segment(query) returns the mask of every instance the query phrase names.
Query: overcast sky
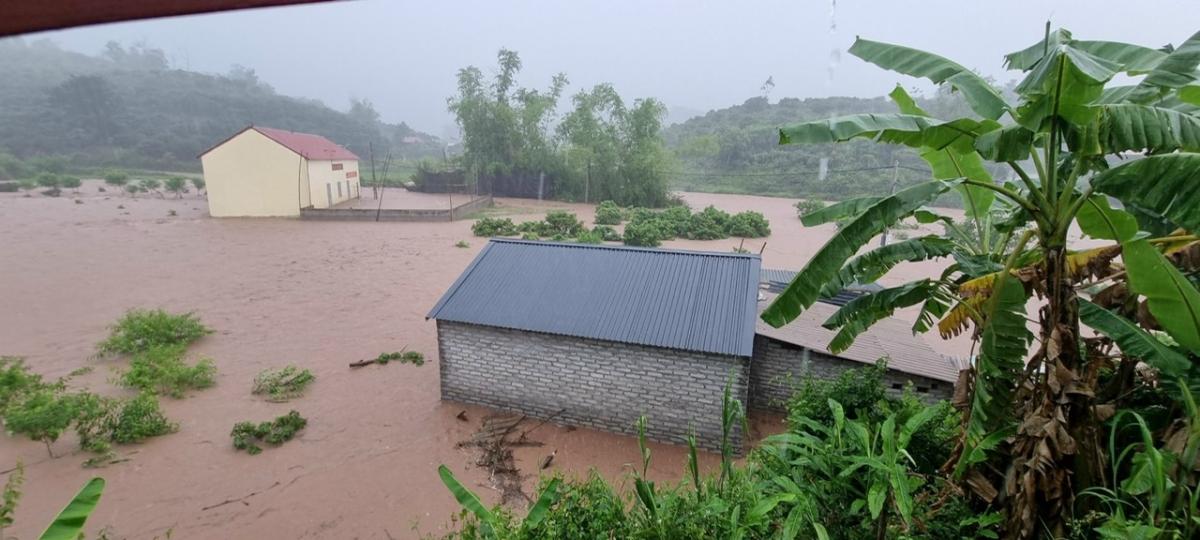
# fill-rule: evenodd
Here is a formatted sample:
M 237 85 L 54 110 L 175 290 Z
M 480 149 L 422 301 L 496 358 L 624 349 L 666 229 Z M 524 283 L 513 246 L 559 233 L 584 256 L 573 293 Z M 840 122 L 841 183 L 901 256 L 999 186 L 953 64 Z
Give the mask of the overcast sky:
M 770 97 L 873 96 L 886 94 L 896 82 L 915 83 L 844 54 L 856 35 L 933 51 L 1003 81 L 1017 77 L 1002 70 L 1002 55 L 1038 41 L 1046 19 L 1073 31 L 1077 38 L 1124 41 L 1151 46 L 1180 42 L 1200 29 L 1200 8 L 1195 0 L 1145 2 L 1012 0 L 1002 2 L 965 0 L 885 1 L 749 1 L 724 2 L 609 0 L 533 1 L 431 1 L 362 0 L 106 25 L 41 34 L 73 50 L 96 54 L 109 39 L 129 44 L 140 41 L 164 49 L 176 67 L 224 74 L 233 63 L 248 66 L 281 93 L 319 99 L 343 111 L 352 96 L 371 99 L 387 121 L 400 122 L 443 137 L 453 124 L 446 110 L 446 98 L 454 92 L 456 70 L 470 64 L 492 72 L 499 47 L 518 50 L 524 63 L 521 84 L 544 88 L 555 72 L 567 72 L 573 91 L 601 82 L 612 82 L 626 99 L 655 96 L 674 109 L 703 111 L 737 104 L 756 94 L 769 75 L 777 85 Z

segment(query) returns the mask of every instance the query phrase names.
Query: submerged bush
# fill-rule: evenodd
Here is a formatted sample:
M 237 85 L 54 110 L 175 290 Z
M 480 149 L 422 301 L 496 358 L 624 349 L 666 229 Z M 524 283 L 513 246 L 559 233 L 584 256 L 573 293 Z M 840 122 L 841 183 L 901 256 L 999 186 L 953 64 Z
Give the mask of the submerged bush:
M 281 402 L 302 396 L 310 384 L 315 380 L 315 376 L 307 369 L 301 369 L 293 365 L 289 365 L 282 368 L 264 370 L 257 375 L 253 382 L 252 394 L 267 396 L 268 401 Z
M 601 201 L 596 208 L 594 222 L 597 225 L 619 225 L 623 219 L 623 212 L 621 208 L 612 201 Z
M 184 361 L 185 345 L 159 345 L 135 354 L 131 361 L 129 369 L 122 373 L 119 380 L 122 385 L 167 395 L 181 399 L 187 390 L 208 388 L 214 385 L 216 368 L 211 359 L 202 357 L 195 365 L 187 365 Z
M 518 231 L 517 227 L 510 218 L 489 218 L 485 217 L 477 220 L 472 226 L 472 231 L 475 236 L 484 237 L 488 237 L 511 236 L 516 235 Z
M 563 235 L 565 237 L 574 237 L 585 230 L 583 224 L 574 213 L 556 210 L 547 213 L 544 220 L 549 234 L 542 234 L 545 236 Z
M 98 349 L 101 354 L 113 354 L 118 353 L 131 354 L 148 350 L 153 347 L 167 345 L 187 345 L 212 332 L 202 324 L 194 313 L 172 314 L 160 309 L 150 310 L 133 309 L 127 312 L 112 326 L 110 336 L 98 345 Z
M 758 238 L 765 237 L 770 235 L 770 229 L 769 224 L 765 217 L 761 213 L 753 211 L 745 211 L 734 215 L 729 221 L 727 227 L 727 232 L 731 236 L 750 238 Z
M 112 441 L 121 444 L 136 443 L 148 438 L 168 434 L 177 430 L 178 426 L 168 420 L 162 412 L 157 398 L 153 393 L 143 392 L 134 398 L 121 402 L 116 409 L 115 415 L 110 417 L 108 433 Z
M 634 222 L 632 221 L 625 226 L 623 237 L 624 245 L 646 247 L 658 247 L 665 236 L 657 223 L 650 221 Z
M 610 226 L 604 225 L 598 225 L 593 228 L 592 232 L 600 235 L 600 238 L 604 241 L 611 241 L 618 242 L 622 241 L 622 235 L 617 230 Z
M 240 422 L 235 425 L 231 433 L 234 449 L 243 450 L 252 455 L 260 454 L 262 450 L 258 443 L 262 442 L 274 446 L 278 446 L 294 438 L 295 434 L 306 427 L 308 421 L 295 410 L 291 410 L 288 414 L 278 417 L 274 420 L 255 424 L 251 422 Z

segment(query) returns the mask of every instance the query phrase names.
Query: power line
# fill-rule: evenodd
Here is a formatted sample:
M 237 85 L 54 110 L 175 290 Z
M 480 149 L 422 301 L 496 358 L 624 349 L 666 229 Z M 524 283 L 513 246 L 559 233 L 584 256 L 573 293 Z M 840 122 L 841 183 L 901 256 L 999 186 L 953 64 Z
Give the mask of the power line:
M 771 177 L 788 176 L 811 175 L 820 175 L 820 171 L 803 171 L 768 173 L 720 173 L 700 172 L 678 171 L 667 171 L 658 171 L 664 174 L 680 176 L 730 177 Z M 892 170 L 893 166 L 885 166 L 839 169 L 830 169 L 826 171 L 826 174 L 885 170 Z M 908 166 L 899 164 L 898 168 L 928 174 L 933 174 L 930 169 Z

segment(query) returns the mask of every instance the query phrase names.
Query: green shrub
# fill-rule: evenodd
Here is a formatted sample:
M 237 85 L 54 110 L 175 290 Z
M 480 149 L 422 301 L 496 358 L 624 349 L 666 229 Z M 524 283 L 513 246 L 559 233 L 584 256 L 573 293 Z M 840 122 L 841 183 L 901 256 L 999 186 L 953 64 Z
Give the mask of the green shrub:
M 61 179 L 59 175 L 49 172 L 42 172 L 36 176 L 35 180 L 39 186 L 52 189 L 58 188 L 61 184 Z
M 688 233 L 692 215 L 690 209 L 685 206 L 673 206 L 657 214 L 655 219 L 659 224 L 660 228 L 667 235 L 666 239 L 680 237 L 688 237 Z
M 472 226 L 472 231 L 475 236 L 486 237 L 513 236 L 517 234 L 517 228 L 510 218 L 485 218 L 477 219 Z
M 730 218 L 729 214 L 710 205 L 702 211 L 691 215 L 688 231 L 688 238 L 699 240 L 714 240 L 728 237 L 727 229 Z
M 21 496 L 20 490 L 24 480 L 24 467 L 22 462 L 18 459 L 16 466 L 9 475 L 0 494 L 0 539 L 6 538 L 5 529 L 14 523 L 14 516 L 16 508 Z
M 621 208 L 612 201 L 603 201 L 596 206 L 594 222 L 597 225 L 619 225 L 623 219 L 623 212 Z
M 77 191 L 82 185 L 82 181 L 78 177 L 70 176 L 62 176 L 61 179 L 61 184 L 63 188 L 71 189 Z
M 143 392 L 136 397 L 122 402 L 116 409 L 114 417 L 110 417 L 109 430 L 110 439 L 114 442 L 122 444 L 136 443 L 148 438 L 171 433 L 177 430 L 178 426 L 167 419 L 161 410 L 157 396 L 148 392 Z
M 535 233 L 531 232 L 522 233 L 521 239 L 523 240 L 536 241 L 540 240 L 540 236 Z
M 278 446 L 294 438 L 295 434 L 306 427 L 308 421 L 293 409 L 286 415 L 278 417 L 274 420 L 255 424 L 251 422 L 240 422 L 235 425 L 231 433 L 234 448 L 238 450 L 246 450 L 249 454 L 254 455 L 261 453 L 262 448 L 257 444 L 261 442 L 274 446 Z
M 455 247 L 460 248 L 469 248 L 470 244 L 464 240 L 461 240 L 455 243 Z
M 16 357 L 6 357 L 0 356 L 0 417 L 2 417 L 5 410 L 11 404 L 21 399 L 28 394 L 41 389 L 46 386 L 41 375 L 29 371 L 22 358 Z
M 163 185 L 166 190 L 175 194 L 177 198 L 181 198 L 182 193 L 186 191 L 187 181 L 184 177 L 172 177 L 165 180 Z
M 805 200 L 801 200 L 794 204 L 799 216 L 802 216 L 825 208 L 826 205 L 823 201 L 815 199 L 807 199 Z
M 592 232 L 600 235 L 601 240 L 608 241 L 618 242 L 622 241 L 622 235 L 617 230 L 610 226 L 604 225 L 598 225 L 593 228 Z
M 37 188 L 39 184 L 34 179 L 24 179 L 18 180 L 18 186 L 20 190 L 26 191 L 28 197 L 28 192 L 33 190 Z
M 301 369 L 292 365 L 281 368 L 264 370 L 257 375 L 253 381 L 252 394 L 267 396 L 268 401 L 277 402 L 282 402 L 302 396 L 309 385 L 315 380 L 315 376 L 307 369 Z
M 574 213 L 556 210 L 548 212 L 544 220 L 548 227 L 549 236 L 557 235 L 561 235 L 565 237 L 573 237 L 585 230 L 583 224 Z
M 196 190 L 198 192 L 205 189 L 206 185 L 205 181 L 201 178 L 193 178 L 190 180 L 193 186 Z
M 576 243 L 587 244 L 602 244 L 604 240 L 602 232 L 585 231 L 578 234 L 576 238 Z
M 25 435 L 33 440 L 43 442 L 50 456 L 54 457 L 51 446 L 73 422 L 77 413 L 77 400 L 75 396 L 50 387 L 43 387 L 23 394 L 4 410 L 4 420 L 5 428 L 9 433 Z
M 212 332 L 200 322 L 194 313 L 170 314 L 160 309 L 150 310 L 133 309 L 123 315 L 111 329 L 110 336 L 98 345 L 98 349 L 101 354 L 125 353 L 130 354 L 147 350 L 153 347 L 165 345 L 187 345 Z
M 657 222 L 649 221 L 634 222 L 632 221 L 625 226 L 623 237 L 623 241 L 625 245 L 647 247 L 656 247 L 660 245 L 664 235 Z
M 193 365 L 187 365 L 184 361 L 185 345 L 158 345 L 135 354 L 130 363 L 130 368 L 121 374 L 119 380 L 122 385 L 167 395 L 181 399 L 187 390 L 208 388 L 214 385 L 216 368 L 211 359 L 203 358 Z
M 765 217 L 761 213 L 753 211 L 745 211 L 734 215 L 728 222 L 727 231 L 730 236 L 750 238 L 758 238 L 765 237 L 770 235 L 770 229 L 769 224 Z

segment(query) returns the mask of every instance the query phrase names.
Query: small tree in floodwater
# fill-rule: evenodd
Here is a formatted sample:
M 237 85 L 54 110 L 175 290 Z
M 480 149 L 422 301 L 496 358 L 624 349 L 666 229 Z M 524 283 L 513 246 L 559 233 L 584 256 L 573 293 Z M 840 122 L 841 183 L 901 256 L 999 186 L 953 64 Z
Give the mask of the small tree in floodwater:
M 201 195 L 201 192 L 205 190 L 206 186 L 205 181 L 201 178 L 192 178 L 191 182 L 197 193 L 197 195 Z
M 175 194 L 177 199 L 182 197 L 182 195 L 186 190 L 187 183 L 185 178 L 181 177 L 172 177 L 164 181 L 164 188 L 168 191 Z
M 35 178 L 38 185 L 47 189 L 44 194 L 48 196 L 57 197 L 61 192 L 60 187 L 61 183 L 61 179 L 57 174 L 46 172 L 42 172 Z
M 138 185 L 141 191 L 149 193 L 154 193 L 163 197 L 162 193 L 158 191 L 162 186 L 162 182 L 156 179 L 150 178 L 146 178 L 139 181 Z
M 120 190 L 124 191 L 129 181 L 128 175 L 119 171 L 109 171 L 104 176 L 104 180 L 107 185 L 114 187 Z
M 79 189 L 82 185 L 82 181 L 78 177 L 70 176 L 62 176 L 60 180 L 61 180 L 61 186 L 64 188 L 71 189 L 74 194 L 79 194 Z

